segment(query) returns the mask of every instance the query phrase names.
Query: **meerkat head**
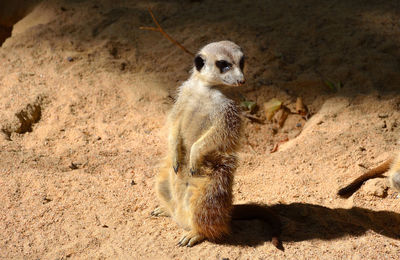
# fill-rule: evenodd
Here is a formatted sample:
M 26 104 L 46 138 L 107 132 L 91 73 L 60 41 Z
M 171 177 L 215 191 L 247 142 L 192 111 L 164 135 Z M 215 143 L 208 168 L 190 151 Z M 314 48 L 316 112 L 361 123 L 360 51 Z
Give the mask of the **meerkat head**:
M 193 75 L 206 82 L 211 85 L 216 85 L 239 86 L 245 84 L 245 79 L 243 73 L 245 59 L 242 51 L 240 47 L 234 43 L 229 41 L 221 41 L 219 42 L 214 42 L 206 45 L 199 51 L 194 60 L 194 64 Z

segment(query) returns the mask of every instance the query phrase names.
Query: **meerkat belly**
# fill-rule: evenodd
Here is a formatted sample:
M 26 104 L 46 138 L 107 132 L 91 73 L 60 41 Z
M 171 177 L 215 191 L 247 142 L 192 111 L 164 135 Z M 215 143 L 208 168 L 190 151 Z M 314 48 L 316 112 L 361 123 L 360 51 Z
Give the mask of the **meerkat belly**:
M 191 145 L 199 139 L 212 125 L 212 109 L 207 105 L 197 101 L 195 105 L 188 106 L 188 108 L 183 114 L 181 124 L 181 129 L 183 141 L 184 146 L 190 151 Z
M 186 229 L 191 229 L 193 226 L 193 208 L 197 207 L 197 203 L 192 203 L 200 200 L 203 195 L 206 188 L 209 182 L 209 178 L 205 176 L 196 176 L 192 177 L 188 176 L 183 176 L 177 180 L 175 184 L 176 198 L 179 202 L 178 202 L 174 212 L 173 216 L 176 222 L 182 227 Z
M 210 129 L 214 122 L 213 117 L 215 117 L 215 107 L 218 106 L 212 99 L 207 102 L 203 102 L 211 97 L 201 97 L 201 98 L 193 100 L 188 101 L 188 103 L 185 107 L 185 111 L 183 111 L 181 119 L 181 123 L 180 128 L 182 133 L 183 143 L 186 148 L 190 150 L 190 147 L 205 133 Z

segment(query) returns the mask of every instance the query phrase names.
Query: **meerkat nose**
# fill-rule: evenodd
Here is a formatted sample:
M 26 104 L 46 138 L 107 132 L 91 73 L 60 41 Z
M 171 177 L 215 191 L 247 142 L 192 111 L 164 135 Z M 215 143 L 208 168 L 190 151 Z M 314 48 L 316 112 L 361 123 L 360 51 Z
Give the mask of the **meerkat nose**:
M 242 80 L 238 80 L 237 83 L 239 86 L 245 84 L 246 80 L 244 79 Z

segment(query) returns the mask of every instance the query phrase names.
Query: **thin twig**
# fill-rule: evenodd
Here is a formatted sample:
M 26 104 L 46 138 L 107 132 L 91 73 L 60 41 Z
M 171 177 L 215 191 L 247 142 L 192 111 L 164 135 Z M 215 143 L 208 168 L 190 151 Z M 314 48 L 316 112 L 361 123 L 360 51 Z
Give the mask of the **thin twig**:
M 253 154 L 257 154 L 257 153 L 254 148 L 252 144 L 250 142 L 247 136 L 246 138 L 246 142 Z
M 250 142 L 248 142 L 248 146 L 249 146 L 251 151 L 252 151 L 253 154 L 257 154 L 257 153 L 254 148 Z
M 260 124 L 265 124 L 265 122 L 260 118 L 244 112 L 242 112 L 242 115 L 246 118 L 253 122 Z
M 159 31 L 159 29 L 155 27 L 139 27 L 139 29 L 144 30 Z
M 182 45 L 167 34 L 162 28 L 156 19 L 150 7 L 148 10 L 153 20 L 153 21 L 157 27 L 139 27 L 139 29 L 146 30 L 157 31 L 159 32 L 165 37 L 173 43 L 182 49 L 182 50 L 191 55 L 194 56 L 194 53 L 193 53 L 188 50 Z

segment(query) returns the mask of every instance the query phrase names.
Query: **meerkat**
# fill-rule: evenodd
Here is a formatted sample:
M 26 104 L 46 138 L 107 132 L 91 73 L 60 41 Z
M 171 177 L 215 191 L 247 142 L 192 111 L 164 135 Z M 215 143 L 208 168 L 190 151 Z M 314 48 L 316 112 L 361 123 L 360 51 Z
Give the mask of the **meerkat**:
M 389 180 L 391 187 L 400 192 L 400 153 L 398 153 L 397 157 L 393 160 L 392 165 L 389 171 Z
M 177 98 L 168 117 L 167 122 L 169 127 L 168 144 L 168 152 L 156 180 L 156 190 L 161 205 L 152 212 L 152 216 L 170 216 L 182 227 L 188 231 L 179 241 L 178 246 L 192 246 L 204 240 L 217 241 L 229 234 L 232 219 L 247 219 L 258 218 L 272 224 L 272 242 L 277 248 L 282 247 L 278 238 L 280 231 L 280 224 L 279 219 L 275 214 L 265 207 L 253 204 L 243 205 L 233 205 L 232 187 L 233 181 L 233 176 L 237 166 L 236 152 L 239 147 L 239 141 L 241 133 L 241 119 L 234 101 L 227 98 L 217 87 L 222 85 L 231 86 L 242 86 L 246 81 L 243 73 L 244 63 L 244 55 L 240 47 L 231 41 L 221 41 L 208 44 L 199 51 L 194 60 L 194 67 L 188 80 L 179 87 Z
M 393 188 L 400 192 L 400 152 L 399 154 L 388 159 L 378 166 L 368 171 L 343 188 L 338 191 L 338 195 L 344 197 L 348 197 L 350 196 L 361 187 L 364 182 L 370 179 L 374 178 L 379 177 L 388 172 L 389 178 L 389 182 L 392 188 Z

